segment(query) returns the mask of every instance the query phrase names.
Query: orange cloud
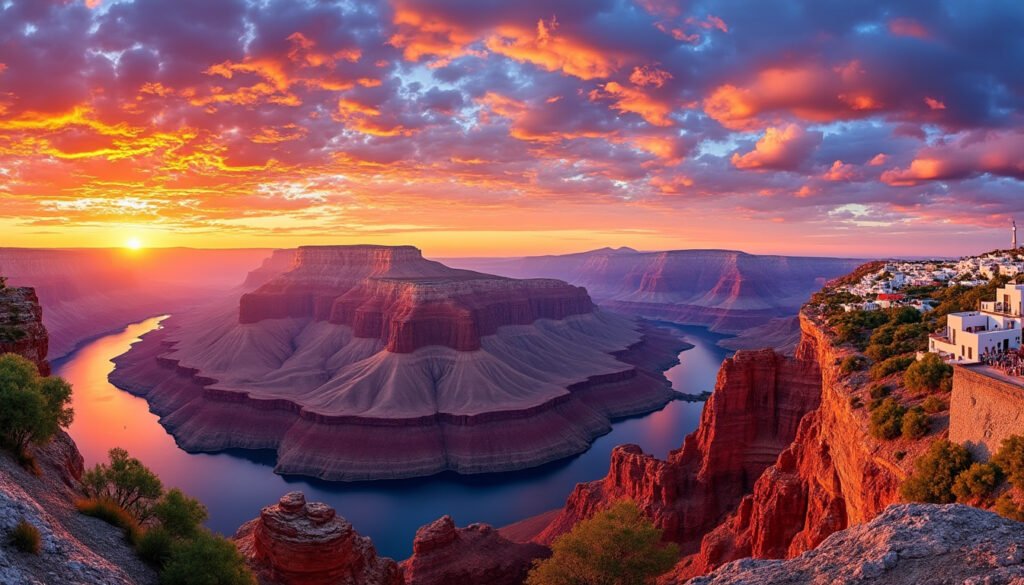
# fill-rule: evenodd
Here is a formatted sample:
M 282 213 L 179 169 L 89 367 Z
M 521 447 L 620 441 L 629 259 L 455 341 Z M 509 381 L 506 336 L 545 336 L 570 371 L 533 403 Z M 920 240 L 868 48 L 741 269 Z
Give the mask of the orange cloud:
M 634 84 L 642 87 L 649 86 L 660 88 L 669 80 L 673 78 L 672 74 L 654 66 L 643 65 L 634 67 L 629 79 Z
M 870 166 L 881 166 L 885 164 L 888 160 L 888 155 L 883 153 L 879 153 L 869 160 L 867 164 Z
M 942 101 L 935 99 L 931 97 L 925 97 L 924 101 L 928 107 L 932 110 L 942 110 L 946 109 L 946 105 Z
M 595 90 L 590 93 L 590 98 L 594 100 L 607 98 L 613 100 L 612 108 L 623 113 L 636 113 L 649 123 L 658 126 L 670 126 L 674 123 L 668 117 L 672 110 L 671 104 L 652 98 L 642 90 L 636 88 L 624 86 L 616 82 L 609 82 L 603 85 L 603 92 Z
M 844 163 L 840 160 L 836 160 L 829 169 L 829 170 L 824 173 L 823 178 L 829 181 L 850 181 L 857 177 L 857 171 L 855 166 L 850 164 Z
M 881 181 L 896 186 L 912 186 L 927 181 L 960 179 L 986 173 L 999 176 L 1011 177 L 1024 180 L 1024 159 L 1019 154 L 1024 151 L 1024 132 L 1016 131 L 983 132 L 977 131 L 963 134 L 951 141 L 923 149 L 906 169 L 891 169 L 882 174 Z
M 406 60 L 416 62 L 427 56 L 439 57 L 446 60 L 469 53 L 467 46 L 476 40 L 476 35 L 458 26 L 438 18 L 429 17 L 414 10 L 400 6 L 396 10 L 392 22 L 399 30 L 389 38 L 389 44 L 401 49 Z
M 538 20 L 535 31 L 512 25 L 498 26 L 496 33 L 485 39 L 485 46 L 493 52 L 510 58 L 517 61 L 530 63 L 549 71 L 558 71 L 583 79 L 606 78 L 618 68 L 618 60 L 597 48 L 588 46 L 578 41 L 556 33 L 558 26 L 557 20 L 553 18 L 549 21 Z
M 732 165 L 740 169 L 761 169 L 794 170 L 802 164 L 810 153 L 821 140 L 821 134 L 816 132 L 808 132 L 796 124 L 791 124 L 784 127 L 769 127 L 761 138 L 756 143 L 754 150 L 744 154 L 734 153 L 731 158 Z

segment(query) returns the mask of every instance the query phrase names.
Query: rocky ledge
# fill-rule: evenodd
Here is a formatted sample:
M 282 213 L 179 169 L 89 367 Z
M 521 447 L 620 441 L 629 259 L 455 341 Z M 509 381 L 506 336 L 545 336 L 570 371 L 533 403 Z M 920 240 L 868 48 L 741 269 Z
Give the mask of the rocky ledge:
M 309 475 L 332 480 L 365 480 L 423 476 L 449 470 L 465 473 L 508 471 L 535 466 L 584 451 L 594 438 L 609 431 L 612 419 L 645 413 L 661 407 L 675 396 L 662 372 L 686 345 L 663 330 L 595 308 L 584 289 L 547 279 L 521 281 L 450 268 L 425 259 L 412 247 L 343 246 L 298 248 L 292 269 L 241 297 L 214 300 L 191 314 L 175 315 L 116 362 L 110 381 L 145 398 L 183 448 L 192 451 L 214 451 L 232 448 L 276 449 L 280 473 Z
M 402 585 L 403 581 L 399 567 L 393 559 L 378 557 L 375 548 L 369 538 L 358 535 L 347 521 L 336 515 L 335 510 L 324 503 L 307 503 L 302 492 L 292 492 L 283 496 L 277 504 L 263 508 L 258 518 L 244 524 L 235 535 L 235 542 L 247 562 L 263 583 L 272 583 L 278 585 Z
M 893 505 L 869 522 L 834 533 L 813 550 L 786 561 L 746 559 L 730 563 L 705 576 L 691 579 L 687 585 L 790 585 L 867 582 L 888 585 L 944 584 L 980 585 L 1024 583 L 1024 524 L 1002 518 L 993 513 L 961 505 Z

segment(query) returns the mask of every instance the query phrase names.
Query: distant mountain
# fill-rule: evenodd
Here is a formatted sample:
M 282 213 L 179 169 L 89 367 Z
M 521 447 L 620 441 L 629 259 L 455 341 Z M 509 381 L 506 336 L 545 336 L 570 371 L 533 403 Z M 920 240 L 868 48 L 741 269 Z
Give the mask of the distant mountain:
M 446 264 L 456 267 L 494 273 L 517 278 L 558 278 L 587 289 L 597 303 L 617 311 L 680 323 L 704 325 L 716 331 L 735 333 L 764 324 L 774 318 L 794 316 L 808 297 L 828 280 L 848 273 L 864 261 L 859 259 L 757 255 L 731 250 L 679 250 L 656 252 L 641 252 L 628 248 L 604 248 L 583 253 L 515 258 L 465 258 L 445 259 Z

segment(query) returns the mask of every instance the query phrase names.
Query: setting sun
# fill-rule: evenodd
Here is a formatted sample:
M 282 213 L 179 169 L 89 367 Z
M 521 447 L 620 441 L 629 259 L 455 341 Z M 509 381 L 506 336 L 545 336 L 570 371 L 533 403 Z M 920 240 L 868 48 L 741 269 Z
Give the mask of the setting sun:
M 138 250 L 143 247 L 143 243 L 139 238 L 135 237 L 129 237 L 125 242 L 124 247 L 131 250 Z

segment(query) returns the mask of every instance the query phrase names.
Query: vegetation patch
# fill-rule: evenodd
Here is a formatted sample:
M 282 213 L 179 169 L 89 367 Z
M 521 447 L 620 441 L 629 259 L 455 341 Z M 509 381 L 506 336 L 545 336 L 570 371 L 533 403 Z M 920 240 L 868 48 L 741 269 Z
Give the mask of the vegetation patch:
M 10 542 L 16 549 L 22 552 L 36 555 L 41 551 L 41 535 L 39 530 L 32 524 L 23 518 L 15 526 L 10 535 Z

